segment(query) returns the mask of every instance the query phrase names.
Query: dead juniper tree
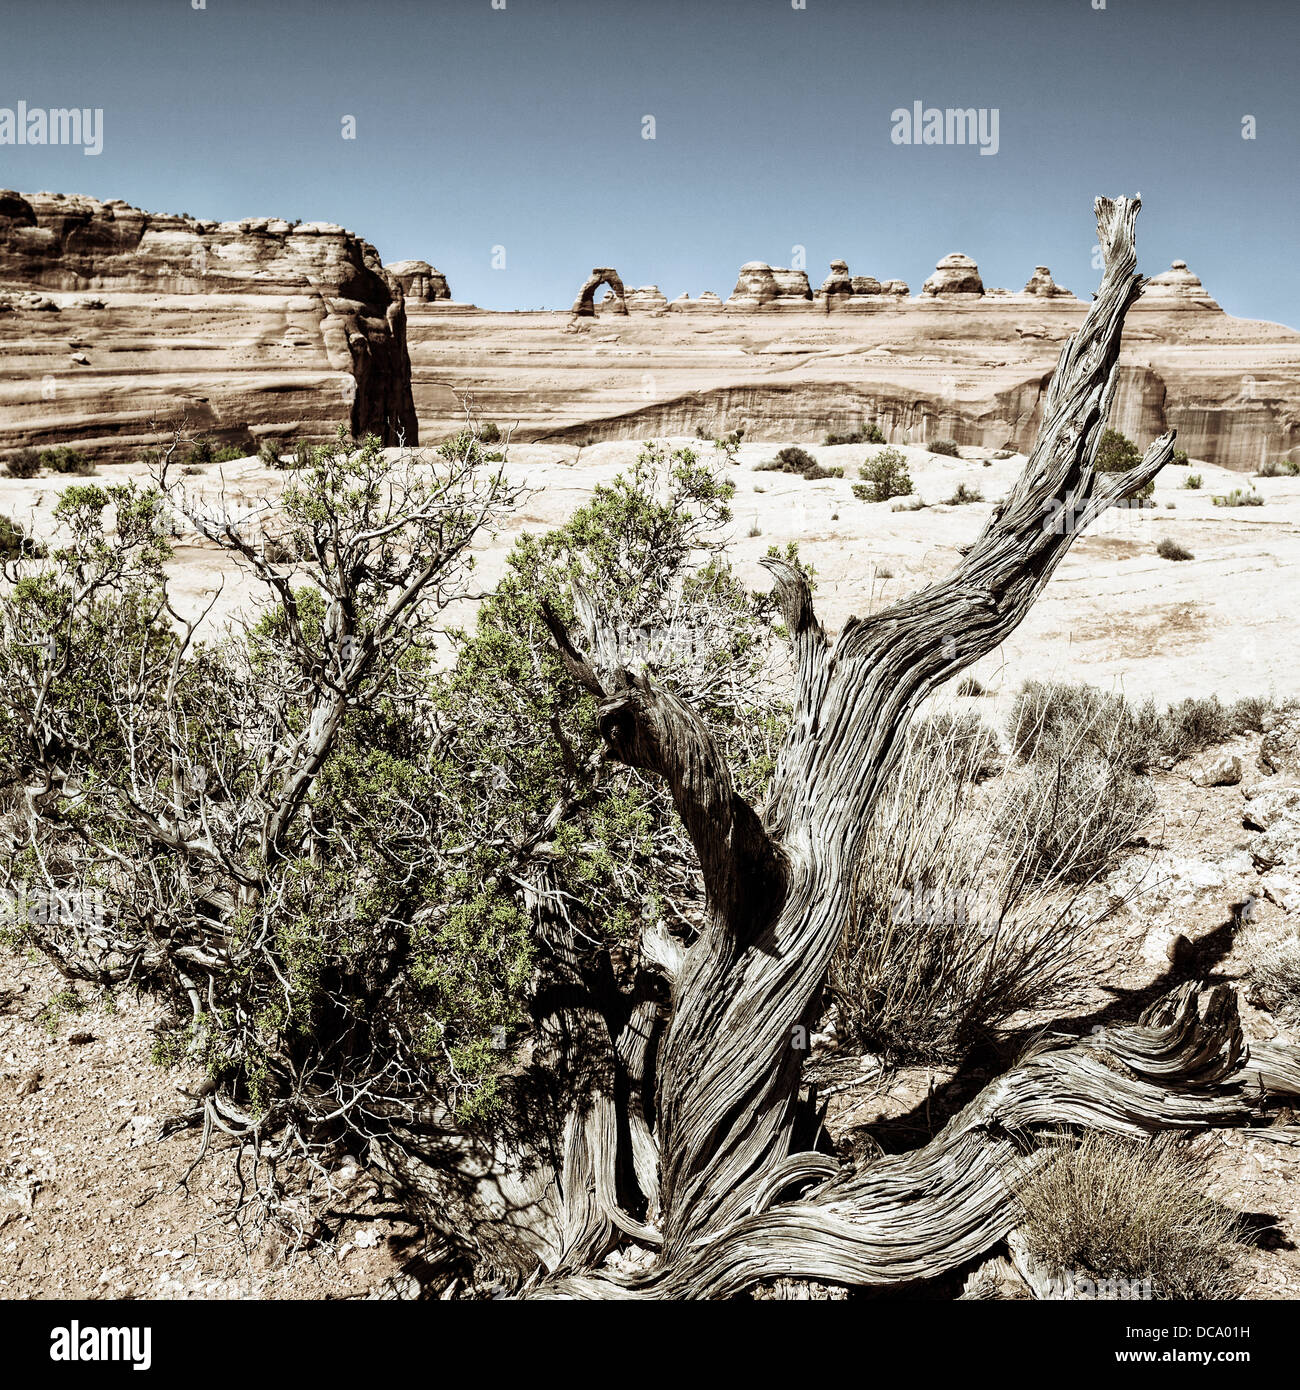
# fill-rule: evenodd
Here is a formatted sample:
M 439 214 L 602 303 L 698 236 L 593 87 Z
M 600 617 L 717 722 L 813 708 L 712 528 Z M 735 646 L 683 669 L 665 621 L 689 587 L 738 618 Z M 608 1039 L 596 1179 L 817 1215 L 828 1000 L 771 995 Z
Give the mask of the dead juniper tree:
M 1099 476 L 1093 459 L 1113 401 L 1123 319 L 1141 290 L 1134 243 L 1137 198 L 1096 201 L 1105 277 L 1083 325 L 1064 348 L 1044 405 L 1043 424 L 1023 474 L 951 576 L 866 619 L 851 619 L 832 644 L 816 618 L 808 585 L 796 566 L 769 560 L 794 655 L 793 719 L 761 810 L 740 796 L 718 742 L 689 703 L 620 665 L 596 595 L 576 592 L 577 625 L 550 611 L 547 624 L 573 678 L 599 701 L 599 730 L 610 760 L 663 779 L 698 857 L 707 903 L 699 929 L 689 941 L 642 941 L 642 966 L 667 980 L 666 1026 L 656 1038 L 653 1004 L 611 1017 L 599 983 L 566 966 L 563 949 L 553 950 L 553 987 L 538 1009 L 553 1074 L 564 1077 L 568 1095 L 546 1142 L 477 1145 L 430 1117 L 423 1134 L 391 1135 L 382 1146 L 389 1160 L 519 1273 L 536 1266 L 526 1286 L 538 1296 L 724 1298 L 782 1274 L 847 1285 L 883 1285 L 933 1277 L 980 1256 L 1014 1228 L 1017 1190 L 1044 1158 L 1032 1141 L 1036 1127 L 1075 1125 L 1128 1135 L 1246 1123 L 1267 1091 L 1294 1092 L 1300 1077 L 1294 1058 L 1244 1041 L 1233 992 L 1180 987 L 1135 1022 L 1080 1039 L 1047 1038 L 991 1084 L 922 1149 L 853 1168 L 794 1144 L 802 1049 L 851 908 L 852 883 L 873 806 L 898 758 L 902 734 L 924 697 L 1006 639 L 1019 625 L 1082 529 L 1104 509 L 1149 482 L 1173 454 L 1172 432 L 1155 441 L 1129 473 Z M 633 1242 L 644 1254 L 634 1273 L 611 1266 L 607 1257 Z M 563 907 L 552 904 L 552 941 L 562 939 Z M 533 891 L 546 903 L 544 874 Z

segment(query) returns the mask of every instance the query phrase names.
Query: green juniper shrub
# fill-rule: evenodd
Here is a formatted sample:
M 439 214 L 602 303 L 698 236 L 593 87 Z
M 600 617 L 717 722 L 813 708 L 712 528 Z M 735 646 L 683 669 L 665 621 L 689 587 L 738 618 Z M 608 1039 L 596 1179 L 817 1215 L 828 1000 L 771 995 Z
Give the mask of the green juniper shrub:
M 828 433 L 824 438 L 823 442 L 825 446 L 864 444 L 886 444 L 887 440 L 879 425 L 872 422 L 848 433 Z
M 43 451 L 40 455 L 40 464 L 58 474 L 87 476 L 94 472 L 94 465 L 88 456 L 73 448 L 66 446 Z
M 931 454 L 953 457 L 960 457 L 960 450 L 955 440 L 949 439 L 941 439 L 932 442 L 926 446 Z
M 1118 430 L 1107 428 L 1103 432 L 1099 441 L 1095 461 L 1096 471 L 1101 474 L 1111 474 L 1127 472 L 1141 463 L 1142 455 L 1134 442 Z M 1150 498 L 1154 492 L 1154 479 L 1145 484 L 1131 489 L 1125 495 L 1125 499 L 1140 502 Z
M 39 453 L 34 449 L 28 448 L 19 451 L 9 457 L 5 465 L 7 475 L 15 478 L 28 479 L 36 477 L 41 469 L 41 461 Z
M 900 450 L 891 446 L 883 449 L 864 463 L 860 469 L 860 475 L 866 484 L 864 488 L 853 487 L 854 495 L 865 501 L 876 502 L 885 502 L 897 497 L 910 495 L 915 488 L 908 469 L 906 455 Z

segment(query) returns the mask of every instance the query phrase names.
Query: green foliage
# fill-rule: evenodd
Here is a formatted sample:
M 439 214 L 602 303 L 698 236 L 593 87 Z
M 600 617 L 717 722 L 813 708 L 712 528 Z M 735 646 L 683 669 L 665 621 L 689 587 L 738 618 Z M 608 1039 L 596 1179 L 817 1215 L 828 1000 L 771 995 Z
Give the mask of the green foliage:
M 6 516 L 0 515 L 0 560 L 12 560 L 22 558 L 35 558 L 44 554 L 44 547 L 27 536 L 23 528 Z
M 1142 456 L 1135 443 L 1120 431 L 1108 428 L 1102 432 L 1095 459 L 1095 469 L 1100 474 L 1110 474 L 1128 472 L 1141 462 Z M 1154 480 L 1131 489 L 1124 494 L 1125 499 L 1140 501 L 1148 499 L 1154 493 Z
M 982 492 L 978 488 L 970 487 L 965 483 L 961 483 L 947 500 L 948 505 L 965 505 L 984 501 Z
M 54 473 L 86 476 L 94 472 L 94 465 L 88 456 L 73 448 L 65 446 L 49 450 L 42 451 L 39 457 L 41 466 L 48 468 Z
M 873 422 L 853 431 L 840 434 L 828 433 L 822 442 L 827 446 L 861 444 L 884 444 L 888 441 L 877 423 Z
M 40 473 L 41 465 L 40 456 L 36 450 L 28 448 L 18 451 L 10 456 L 6 462 L 6 472 L 8 476 L 23 479 L 35 478 Z
M 959 447 L 954 439 L 942 439 L 934 441 L 926 446 L 931 454 L 953 457 L 960 457 Z
M 1174 466 L 1187 466 L 1189 463 L 1189 456 L 1186 450 L 1175 447 L 1172 454 L 1171 463 Z
M 646 666 L 711 722 L 745 795 L 762 794 L 788 716 L 773 673 L 789 659 L 770 596 L 747 591 L 721 553 L 734 485 L 692 452 L 653 445 L 556 532 L 521 537 L 470 631 L 445 632 L 438 612 L 470 569 L 469 542 L 503 505 L 501 476 L 448 450 L 429 463 L 394 464 L 374 440 L 314 448 L 279 497 L 287 544 L 311 559 L 294 582 L 269 578 L 271 600 L 244 634 L 186 648 L 165 608 L 167 542 L 155 533 L 163 497 L 135 486 L 69 488 L 57 504 L 58 543 L 0 602 L 15 640 L 0 650 L 0 782 L 20 784 L 54 747 L 79 789 L 52 802 L 0 880 L 15 883 L 44 875 L 113 891 L 112 945 L 98 948 L 51 923 L 24 932 L 71 974 L 109 984 L 127 977 L 160 990 L 171 1006 L 156 1051 L 160 1061 L 195 1060 L 258 1125 L 307 1127 L 323 1107 L 364 1131 L 372 1107 L 441 1104 L 468 1122 L 491 1123 L 514 1083 L 516 1051 L 534 1024 L 529 1005 L 555 930 L 575 931 L 592 963 L 649 919 L 702 920 L 699 870 L 664 787 L 601 759 L 595 702 L 559 660 L 540 602 L 576 626 L 574 584 L 593 596 L 628 668 Z M 396 631 L 385 628 L 392 607 L 422 573 L 430 588 Z M 318 758 L 303 762 L 320 728 L 333 729 Z M 172 955 L 173 943 L 196 948 L 207 967 Z M 198 1013 L 185 980 L 201 970 Z
M 1199 490 L 1202 486 L 1203 480 L 1202 475 L 1195 473 L 1191 473 L 1184 481 L 1182 485 L 1184 489 L 1191 490 Z
M 1256 476 L 1263 477 L 1295 476 L 1300 475 L 1300 461 L 1284 458 L 1268 460 L 1260 467 Z
M 895 497 L 910 495 L 915 487 L 908 471 L 906 457 L 901 450 L 887 446 L 866 462 L 860 469 L 860 476 L 865 480 L 866 488 L 854 487 L 854 495 L 861 500 L 872 502 L 885 502 Z

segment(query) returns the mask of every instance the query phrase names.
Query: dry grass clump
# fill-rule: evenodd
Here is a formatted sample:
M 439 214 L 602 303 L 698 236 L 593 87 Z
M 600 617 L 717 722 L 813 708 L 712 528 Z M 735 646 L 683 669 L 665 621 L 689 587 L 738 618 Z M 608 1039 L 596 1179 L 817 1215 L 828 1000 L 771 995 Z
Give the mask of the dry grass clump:
M 1253 929 L 1240 940 L 1246 962 L 1249 994 L 1253 1002 L 1292 1023 L 1300 1023 L 1300 937 L 1293 930 L 1279 939 L 1269 940 Z
M 1058 1152 L 1021 1192 L 1021 1234 L 1030 1253 L 1049 1272 L 1077 1290 L 1085 1279 L 1102 1292 L 1120 1280 L 1128 1291 L 1120 1296 L 1173 1300 L 1229 1299 L 1239 1295 L 1245 1277 L 1234 1244 L 1243 1238 L 1240 1220 L 1203 1194 L 1207 1165 L 1203 1150 L 1173 1134 L 1143 1142 L 1090 1131 L 1077 1139 L 1061 1135 Z
M 1078 890 L 1053 879 L 1037 880 L 1029 871 L 1030 842 L 1007 809 L 1005 794 L 975 785 L 986 747 L 976 719 L 923 720 L 912 729 L 900 766 L 875 807 L 856 881 L 851 921 L 832 964 L 829 983 L 837 1008 L 841 1035 L 847 1042 L 897 1061 L 955 1061 L 1013 1013 L 1043 1003 L 1080 979 L 1084 941 L 1093 923 L 1078 905 Z
M 1031 879 L 1086 884 L 1100 876 L 1156 809 L 1156 797 L 1147 779 L 1090 748 L 1080 747 L 1060 755 L 1054 763 L 1041 759 L 1019 781 L 1009 799 L 1010 822 L 1005 833 L 1023 844 L 1023 864 Z

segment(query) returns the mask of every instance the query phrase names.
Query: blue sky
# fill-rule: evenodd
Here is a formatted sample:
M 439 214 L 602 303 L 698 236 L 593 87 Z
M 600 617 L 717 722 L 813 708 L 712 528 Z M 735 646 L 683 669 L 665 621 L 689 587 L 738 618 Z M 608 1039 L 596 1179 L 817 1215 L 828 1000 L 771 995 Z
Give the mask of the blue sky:
M 566 307 L 591 266 L 612 263 L 630 286 L 655 283 L 667 294 L 731 291 L 739 264 L 754 258 L 785 266 L 801 245 L 815 285 L 838 256 L 856 273 L 907 279 L 915 292 L 941 255 L 959 249 L 977 258 L 986 284 L 1019 289 L 1039 262 L 1081 295 L 1093 290 L 1091 201 L 1095 194 L 1141 192 L 1140 267 L 1150 275 L 1183 257 L 1230 313 L 1300 325 L 1300 276 L 1295 275 L 1300 117 L 1294 73 L 1300 18 L 1296 0 L 1110 0 L 1098 11 L 1093 0 L 811 0 L 799 11 L 787 0 L 504 0 L 380 0 L 346 5 L 333 0 L 175 0 L 5 0 L 6 40 L 0 52 L 0 107 L 103 107 L 104 153 L 93 159 L 75 148 L 0 146 L 0 186 L 117 196 L 143 207 L 222 219 L 261 215 L 339 222 L 377 244 L 385 260 L 424 257 L 447 274 L 455 297 L 495 308 Z M 1000 151 L 990 158 L 972 146 L 901 146 L 891 142 L 891 112 L 919 100 L 927 106 L 997 108 Z M 1256 139 L 1241 139 L 1243 116 L 1255 117 Z M 343 117 L 355 117 L 357 139 L 341 138 Z M 655 140 L 642 139 L 644 116 L 655 117 Z M 492 268 L 494 248 L 505 247 L 505 269 Z

